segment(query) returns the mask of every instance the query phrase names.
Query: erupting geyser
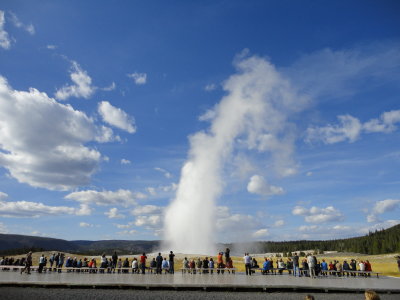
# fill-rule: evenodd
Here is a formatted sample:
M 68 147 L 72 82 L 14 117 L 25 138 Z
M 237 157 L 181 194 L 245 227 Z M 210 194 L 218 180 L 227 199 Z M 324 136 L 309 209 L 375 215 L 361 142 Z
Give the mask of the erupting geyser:
M 240 146 L 261 151 L 269 151 L 276 162 L 277 172 L 287 173 L 293 171 L 291 157 L 293 140 L 289 137 L 286 123 L 287 113 L 297 107 L 294 95 L 291 91 L 288 81 L 284 80 L 272 65 L 263 58 L 255 56 L 238 60 L 235 64 L 238 70 L 238 74 L 233 74 L 222 86 L 227 93 L 218 104 L 200 118 L 211 122 L 210 130 L 197 132 L 190 137 L 190 148 L 187 159 L 181 171 L 181 177 L 175 198 L 167 209 L 165 217 L 165 240 L 167 249 L 172 249 L 176 252 L 206 254 L 215 253 L 215 242 L 218 234 L 216 226 L 216 201 L 223 191 L 224 183 L 222 176 L 224 166 L 231 157 L 237 141 L 240 137 Z

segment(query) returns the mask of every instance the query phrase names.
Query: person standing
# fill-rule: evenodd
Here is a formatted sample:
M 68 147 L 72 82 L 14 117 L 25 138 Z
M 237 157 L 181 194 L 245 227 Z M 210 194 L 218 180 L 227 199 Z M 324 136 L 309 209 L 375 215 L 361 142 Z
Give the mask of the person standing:
M 227 265 L 230 259 L 230 249 L 228 248 L 226 248 L 225 255 L 225 262 Z
M 21 269 L 20 273 L 22 274 L 23 272 L 27 272 L 27 274 L 31 274 L 30 272 L 30 268 L 32 265 L 32 253 L 33 252 L 29 251 L 25 259 L 25 265 L 23 269 Z
M 299 263 L 299 257 L 295 251 L 293 258 L 292 256 L 293 266 L 293 274 L 295 277 L 298 276 L 300 277 L 301 275 L 300 276 Z
M 312 278 L 313 278 L 317 277 L 315 275 L 315 261 L 312 255 L 310 253 L 307 257 L 307 262 L 310 274 L 308 275 Z
M 146 261 L 147 257 L 145 254 L 144 252 L 140 258 L 140 262 L 141 266 L 142 274 L 145 274 Z
M 251 262 L 252 260 L 248 253 L 245 253 L 245 256 L 243 257 L 245 266 L 246 274 L 246 275 L 250 275 L 251 277 Z
M 38 272 L 41 273 L 42 273 L 43 269 L 43 268 L 45 265 L 45 258 L 43 253 L 42 255 L 39 259 L 39 265 Z
M 223 252 L 219 252 L 217 258 L 217 268 L 222 268 L 223 262 Z
M 112 256 L 112 264 L 113 264 L 112 268 L 114 269 L 114 273 L 115 273 L 115 269 L 117 265 L 118 260 L 118 256 L 115 250 L 114 253 Z
M 162 268 L 163 256 L 162 258 L 161 253 L 158 253 L 158 256 L 156 258 L 156 274 L 162 274 Z
M 169 259 L 169 272 L 170 274 L 174 274 L 174 259 L 175 255 L 172 250 L 171 252 L 170 250 Z

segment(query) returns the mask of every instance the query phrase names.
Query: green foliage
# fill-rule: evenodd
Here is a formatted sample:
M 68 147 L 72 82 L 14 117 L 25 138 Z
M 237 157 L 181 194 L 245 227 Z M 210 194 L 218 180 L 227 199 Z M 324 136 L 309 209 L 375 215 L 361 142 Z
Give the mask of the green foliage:
M 373 255 L 380 254 L 400 252 L 400 224 L 384 230 L 377 230 L 374 232 L 369 232 L 366 236 L 344 239 L 313 241 L 307 240 L 275 242 L 270 241 L 264 242 L 259 242 L 259 245 L 255 245 L 266 253 L 285 252 L 290 252 L 302 250 L 316 249 L 317 253 L 323 253 L 323 251 L 328 251 L 353 252 Z M 305 255 L 302 251 L 299 256 Z

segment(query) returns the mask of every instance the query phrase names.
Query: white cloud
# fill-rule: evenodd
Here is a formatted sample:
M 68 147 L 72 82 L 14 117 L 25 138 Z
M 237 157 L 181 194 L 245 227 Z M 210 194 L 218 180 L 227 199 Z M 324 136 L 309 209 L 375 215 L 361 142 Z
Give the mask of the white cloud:
M 85 204 L 81 204 L 79 209 L 77 210 L 76 211 L 76 215 L 81 216 L 91 215 L 92 211 L 92 209 L 88 206 L 90 205 Z
M 396 209 L 400 206 L 400 199 L 385 199 L 387 200 L 377 201 L 373 209 L 373 212 L 377 214 L 382 214 L 388 211 L 392 211 Z
M 2 201 L 6 199 L 7 197 L 8 199 L 8 194 L 4 193 L 5 192 L 0 192 L 0 201 Z
M 115 90 L 116 86 L 115 82 L 112 82 L 110 86 L 102 88 L 101 89 L 101 90 L 106 91 L 110 91 Z
M 28 32 L 29 34 L 34 35 L 35 33 L 35 29 L 33 25 L 31 24 L 27 25 L 22 23 L 14 13 L 10 12 L 9 11 L 10 17 L 10 19 L 13 25 L 17 27 L 17 28 L 21 28 Z
M 5 223 L 0 222 L 0 234 L 5 234 L 9 233 L 8 227 L 4 224 Z
M 361 134 L 362 126 L 361 122 L 356 118 L 349 115 L 341 115 L 337 117 L 339 118 L 340 125 L 332 125 L 330 124 L 324 127 L 311 127 L 307 129 L 306 136 L 307 134 L 306 141 L 320 140 L 327 144 L 331 144 L 346 141 L 353 142 L 357 140 Z
M 58 46 L 50 44 L 45 47 L 50 50 L 54 50 L 58 48 L 56 47 Z
M 367 217 L 367 221 L 370 223 L 380 222 L 378 215 L 385 213 L 389 211 L 393 211 L 399 208 L 400 206 L 400 199 L 384 199 L 386 200 L 378 201 L 376 202 L 371 212 Z
M 143 215 L 158 215 L 162 213 L 163 209 L 163 207 L 152 205 L 145 205 L 143 206 L 139 206 L 132 210 L 132 214 L 136 216 Z
M 334 206 L 329 206 L 325 208 L 319 208 L 314 206 L 309 209 L 300 206 L 296 206 L 292 211 L 293 216 L 294 215 L 298 215 L 303 216 L 305 217 L 305 221 L 311 223 L 321 223 L 337 221 L 342 221 L 344 217 L 342 213 L 338 210 L 333 207 Z
M 146 84 L 147 80 L 147 74 L 145 73 L 140 73 L 136 72 L 127 75 L 128 77 L 133 79 L 135 84 L 138 85 L 142 85 Z
M 5 30 L 4 28 L 5 22 L 5 18 L 4 11 L 0 10 L 0 47 L 7 50 L 8 49 L 11 47 L 11 42 L 8 34 Z
M 127 159 L 121 159 L 120 163 L 123 165 L 131 164 L 131 161 Z
M 52 215 L 62 215 L 66 214 L 75 215 L 79 215 L 80 209 L 76 208 L 61 206 L 49 206 L 42 203 L 23 201 L 12 202 L 0 201 L 0 216 L 5 217 L 36 217 Z
M 142 227 L 146 227 L 144 228 L 149 229 L 160 228 L 162 221 L 162 219 L 160 215 L 150 215 L 148 216 L 138 216 L 136 219 L 134 224 L 137 226 Z
M 165 177 L 169 179 L 170 178 L 172 177 L 172 174 L 166 170 L 158 167 L 155 167 L 154 170 L 158 171 L 164 174 Z
M 164 186 L 160 186 L 159 188 L 164 192 L 169 192 L 176 191 L 178 187 L 179 186 L 175 183 L 171 183 L 170 185 Z
M 136 201 L 137 195 L 134 195 L 131 191 L 127 190 L 120 189 L 116 191 L 101 191 L 101 192 L 93 190 L 89 190 L 76 192 L 73 192 L 65 196 L 66 199 L 73 200 L 80 202 L 84 204 L 93 204 L 106 206 L 109 205 L 119 205 L 124 206 L 135 205 Z
M 254 232 L 252 235 L 254 238 L 258 238 L 270 236 L 268 235 L 270 234 L 268 229 L 264 228 L 265 229 L 260 229 Z
M 72 60 L 72 64 L 70 74 L 71 79 L 74 84 L 70 85 L 66 85 L 60 89 L 56 91 L 55 97 L 60 100 L 65 100 L 71 97 L 75 97 L 77 98 L 82 97 L 86 99 L 90 98 L 95 91 L 97 87 L 92 86 L 92 80 L 85 70 L 83 70 L 77 62 L 73 61 Z
M 125 216 L 121 214 L 120 215 L 117 208 L 112 208 L 109 210 L 110 211 L 103 213 L 109 217 L 107 218 L 125 218 Z
M 217 85 L 213 83 L 209 83 L 211 84 L 207 84 L 204 88 L 205 91 L 209 92 L 217 89 Z
M 156 196 L 157 194 L 156 188 L 152 187 L 147 187 L 146 190 L 151 196 Z
M 95 227 L 93 226 L 95 225 L 84 222 L 80 222 L 79 225 L 81 227 L 87 228 L 88 227 Z
M 283 188 L 276 186 L 271 185 L 267 183 L 263 176 L 257 175 L 253 175 L 250 179 L 249 184 L 248 182 L 247 188 L 248 192 L 260 195 L 265 196 L 279 195 L 284 193 L 284 192 Z
M 281 226 L 285 225 L 285 221 L 283 220 L 277 220 L 276 222 L 275 220 L 274 226 L 277 227 L 283 227 Z
M 379 118 L 372 119 L 362 124 L 359 119 L 349 115 L 342 115 L 338 116 L 339 124 L 333 125 L 329 124 L 323 127 L 308 127 L 306 134 L 306 141 L 311 141 L 315 140 L 324 142 L 326 144 L 331 144 L 346 141 L 353 142 L 357 140 L 363 132 L 366 133 L 389 133 L 397 130 L 396 123 L 400 123 L 400 110 L 392 110 L 381 114 Z
M 0 166 L 7 168 L 12 177 L 16 178 L 19 182 L 26 183 L 32 186 L 56 190 L 68 190 L 75 187 L 88 184 L 91 177 L 97 170 L 102 157 L 98 151 L 84 146 L 85 143 L 94 141 L 105 142 L 113 139 L 112 131 L 105 127 L 99 127 L 84 113 L 74 109 L 69 105 L 63 105 L 38 90 L 31 88 L 28 92 L 14 90 L 8 86 L 6 79 L 0 76 Z
M 135 123 L 133 117 L 130 116 L 125 112 L 119 108 L 113 106 L 107 101 L 103 101 L 98 104 L 98 112 L 102 117 L 103 121 L 109 124 L 118 128 L 126 131 L 130 133 L 135 133 L 136 129 Z
M 134 222 L 130 222 L 127 224 L 114 224 L 117 228 L 122 229 L 127 229 L 133 226 L 131 225 L 134 225 Z

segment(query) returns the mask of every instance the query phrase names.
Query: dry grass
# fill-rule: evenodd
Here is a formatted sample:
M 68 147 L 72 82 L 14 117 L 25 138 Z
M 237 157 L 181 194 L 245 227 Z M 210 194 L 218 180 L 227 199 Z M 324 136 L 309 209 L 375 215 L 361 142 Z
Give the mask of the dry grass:
M 400 254 L 376 255 L 360 255 L 342 254 L 338 253 L 334 256 L 330 256 L 318 255 L 318 260 L 324 259 L 328 262 L 335 260 L 341 261 L 355 259 L 358 261 L 363 260 L 369 260 L 372 266 L 373 271 L 380 272 L 384 275 L 400 277 L 400 273 L 398 270 L 396 259 L 395 257 Z M 181 268 L 184 257 L 197 260 L 198 257 L 204 260 L 205 255 L 194 255 L 176 254 L 175 261 L 175 269 L 177 270 Z M 245 269 L 242 257 L 232 256 L 233 265 L 238 271 L 243 272 Z M 68 253 L 65 253 L 65 258 L 70 257 L 79 259 L 88 258 L 88 259 L 95 258 L 98 266 L 100 265 L 100 256 L 87 256 Z M 33 265 L 38 265 L 39 258 L 43 253 L 48 259 L 53 252 L 51 250 L 46 252 L 39 252 L 33 253 Z M 264 256 L 261 254 L 255 256 L 261 267 L 264 259 Z M 133 256 L 139 259 L 140 255 L 127 255 L 123 256 L 119 256 L 124 260 L 127 256 L 131 262 Z M 157 256 L 155 254 L 147 254 L 148 258 L 148 262 Z M 20 258 L 25 257 L 25 255 L 18 255 L 14 258 Z M 168 258 L 168 253 L 162 253 L 162 256 Z M 273 258 L 274 263 L 278 258 Z M 212 259 L 216 261 L 216 256 Z M 287 258 L 282 258 L 286 262 Z

